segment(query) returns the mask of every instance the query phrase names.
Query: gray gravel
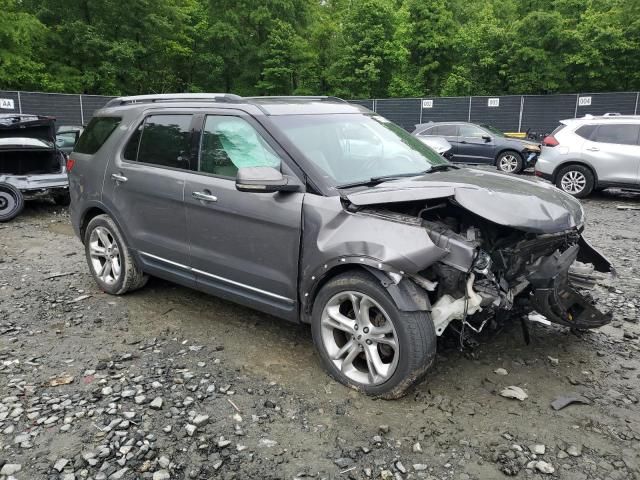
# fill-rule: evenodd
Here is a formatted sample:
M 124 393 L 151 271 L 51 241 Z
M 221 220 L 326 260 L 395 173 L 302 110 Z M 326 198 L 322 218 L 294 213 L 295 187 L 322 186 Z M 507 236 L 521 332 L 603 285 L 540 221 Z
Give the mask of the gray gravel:
M 482 334 L 474 348 L 459 352 L 455 338 L 441 338 L 436 368 L 416 390 L 401 400 L 388 402 L 369 399 L 330 380 L 319 367 L 307 327 L 293 325 L 154 278 L 144 290 L 120 298 L 99 293 L 87 270 L 81 245 L 72 234 L 66 211 L 45 202 L 31 202 L 17 220 L 0 226 L 0 479 L 131 479 L 359 478 L 491 479 L 497 478 L 640 479 L 640 377 L 638 313 L 640 308 L 640 212 L 616 210 L 618 204 L 638 205 L 640 197 L 602 194 L 584 202 L 589 221 L 586 235 L 618 266 L 619 280 L 600 285 L 594 295 L 614 313 L 614 323 L 596 332 L 577 332 L 531 324 L 532 343 L 526 346 L 518 322 Z M 576 395 L 590 403 L 575 403 L 556 411 L 550 405 L 556 397 Z M 513 385 L 528 394 L 523 401 L 501 397 L 500 392 Z

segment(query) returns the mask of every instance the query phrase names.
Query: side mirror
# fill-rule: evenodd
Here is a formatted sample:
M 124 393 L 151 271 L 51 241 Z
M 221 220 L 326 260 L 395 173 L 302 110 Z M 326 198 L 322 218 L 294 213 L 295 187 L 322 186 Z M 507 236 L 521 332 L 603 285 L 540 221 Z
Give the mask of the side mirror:
M 482 137 L 487 143 L 492 141 L 492 137 L 488 135 L 483 135 Z
M 236 188 L 238 191 L 259 193 L 270 193 L 284 191 L 298 191 L 299 185 L 292 181 L 292 179 L 284 175 L 278 170 L 272 167 L 245 167 L 238 170 L 236 178 Z

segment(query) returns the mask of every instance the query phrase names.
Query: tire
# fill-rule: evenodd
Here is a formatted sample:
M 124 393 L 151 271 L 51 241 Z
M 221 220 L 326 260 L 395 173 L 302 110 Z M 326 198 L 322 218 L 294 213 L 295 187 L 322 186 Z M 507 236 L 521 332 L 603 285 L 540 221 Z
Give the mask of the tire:
M 594 176 L 590 169 L 582 165 L 570 165 L 560 170 L 557 175 L 556 180 L 556 186 L 565 192 L 570 194 L 577 198 L 585 198 L 594 190 L 595 184 Z
M 330 376 L 347 386 L 370 395 L 387 399 L 394 399 L 402 396 L 423 377 L 435 360 L 437 339 L 433 322 L 427 312 L 405 312 L 398 309 L 390 296 L 380 282 L 365 272 L 352 271 L 335 277 L 322 287 L 315 300 L 312 313 L 312 336 L 323 366 Z M 354 312 L 352 296 L 359 297 L 358 306 L 365 302 L 369 306 L 366 313 L 361 314 L 357 322 Z M 334 328 L 333 324 L 338 323 L 329 316 L 330 311 L 352 326 L 345 332 L 343 323 L 340 328 Z M 384 367 L 372 378 L 368 373 L 372 364 Z M 368 362 L 372 354 L 379 362 Z M 395 339 L 395 351 L 388 343 Z
M 63 191 L 65 192 L 61 192 L 52 194 L 52 198 L 56 205 L 61 206 L 69 206 L 71 201 L 70 197 L 70 193 L 67 191 Z
M 524 161 L 520 153 L 515 151 L 509 150 L 500 153 L 496 159 L 496 166 L 498 170 L 505 173 L 509 173 L 516 174 L 521 172 L 524 168 Z
M 8 183 L 0 183 L 0 222 L 7 222 L 11 220 L 21 213 L 24 207 L 24 198 L 20 190 Z
M 112 295 L 120 295 L 143 287 L 149 279 L 136 264 L 127 245 L 120 231 L 110 216 L 102 214 L 93 218 L 87 226 L 84 236 L 85 253 L 89 268 L 96 282 L 101 290 Z M 105 269 L 107 263 L 111 264 Z M 117 263 L 119 269 L 115 268 Z

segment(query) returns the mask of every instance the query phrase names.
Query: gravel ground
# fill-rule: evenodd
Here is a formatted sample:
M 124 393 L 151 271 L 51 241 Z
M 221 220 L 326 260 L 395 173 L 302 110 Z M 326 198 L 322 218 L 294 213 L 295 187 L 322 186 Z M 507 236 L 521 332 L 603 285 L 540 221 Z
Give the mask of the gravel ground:
M 531 343 L 526 346 L 519 322 L 481 335 L 472 349 L 460 352 L 455 338 L 441 338 L 436 367 L 413 393 L 398 401 L 373 400 L 337 384 L 324 374 L 313 351 L 310 330 L 153 278 L 144 290 L 120 298 L 99 293 L 88 272 L 80 242 L 73 235 L 66 210 L 43 201 L 30 203 L 20 218 L 0 226 L 0 479 L 133 479 L 358 478 L 496 479 L 501 477 L 583 479 L 640 479 L 640 377 L 638 313 L 640 309 L 640 211 L 618 211 L 616 205 L 640 206 L 640 197 L 602 194 L 584 202 L 589 220 L 586 236 L 617 264 L 619 280 L 598 286 L 597 297 L 614 311 L 614 323 L 598 331 L 582 333 L 536 324 L 530 325 Z M 558 396 L 579 395 L 586 404 L 573 404 L 556 412 L 550 405 Z M 499 396 L 507 386 L 520 387 L 529 397 L 521 401 Z

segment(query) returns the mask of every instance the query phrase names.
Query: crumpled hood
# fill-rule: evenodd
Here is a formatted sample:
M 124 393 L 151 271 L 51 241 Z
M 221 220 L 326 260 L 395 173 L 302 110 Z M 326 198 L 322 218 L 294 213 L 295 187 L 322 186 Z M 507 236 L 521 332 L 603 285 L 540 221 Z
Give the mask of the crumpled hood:
M 385 182 L 373 187 L 346 195 L 347 199 L 357 206 L 435 199 L 453 197 L 460 206 L 494 223 L 533 233 L 554 233 L 582 227 L 584 220 L 584 213 L 579 201 L 549 184 L 481 170 L 463 168 L 426 174 L 422 177 Z

